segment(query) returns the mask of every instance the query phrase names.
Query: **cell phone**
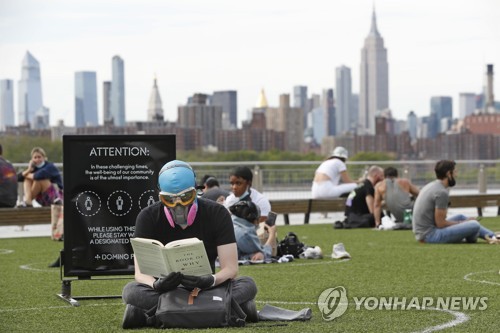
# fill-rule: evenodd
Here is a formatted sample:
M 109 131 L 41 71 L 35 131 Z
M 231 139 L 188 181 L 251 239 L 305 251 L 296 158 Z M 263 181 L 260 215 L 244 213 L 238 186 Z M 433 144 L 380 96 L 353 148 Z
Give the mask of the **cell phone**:
M 266 222 L 266 224 L 270 226 L 274 226 L 276 221 L 277 215 L 275 212 L 270 211 L 268 214 Z

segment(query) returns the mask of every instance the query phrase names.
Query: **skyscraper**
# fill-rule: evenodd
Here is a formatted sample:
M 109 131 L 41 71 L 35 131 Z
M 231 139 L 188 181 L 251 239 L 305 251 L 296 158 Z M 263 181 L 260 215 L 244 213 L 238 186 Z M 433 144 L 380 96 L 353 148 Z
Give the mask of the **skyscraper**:
M 360 134 L 364 133 L 371 134 L 375 134 L 375 116 L 377 111 L 388 109 L 389 105 L 389 84 L 387 54 L 383 39 L 377 29 L 375 10 L 373 10 L 371 28 L 369 33 L 365 40 L 365 44 L 361 52 L 360 80 L 359 113 L 359 118 L 358 118 Z
M 322 118 L 323 126 L 323 136 L 332 136 L 336 135 L 336 120 L 337 122 L 336 114 L 336 110 L 334 94 L 334 89 L 323 89 L 322 97 L 321 102 L 321 107 L 323 110 L 323 120 Z M 314 116 L 317 118 L 317 115 Z
M 447 131 L 451 125 L 452 119 L 452 98 L 447 96 L 435 96 L 431 97 L 430 104 L 431 110 L 429 128 L 429 137 L 433 138 L 439 133 Z
M 285 132 L 285 149 L 298 152 L 302 151 L 304 134 L 303 113 L 303 109 L 301 108 L 290 106 L 290 94 L 280 94 L 279 107 L 270 107 L 266 109 L 266 128 L 278 131 Z M 319 107 L 319 101 L 317 106 Z
M 110 105 L 111 115 L 113 122 L 115 126 L 125 126 L 125 88 L 124 67 L 124 63 L 120 56 L 114 56 L 112 59 L 112 77 L 111 92 Z
M 18 84 L 18 96 L 19 100 L 18 119 L 18 125 L 34 124 L 36 112 L 43 107 L 42 92 L 40 70 L 39 62 L 33 57 L 29 51 L 27 51 L 22 62 L 22 70 L 21 79 Z
M 158 89 L 157 83 L 157 79 L 155 77 L 154 82 L 150 96 L 148 108 L 148 121 L 163 121 L 164 119 L 164 111 L 162 107 L 162 102 Z
M 339 135 L 343 134 L 347 132 L 351 129 L 351 117 L 353 100 L 352 96 L 351 69 L 345 66 L 341 66 L 336 68 L 336 133 Z
M 417 138 L 418 123 L 418 119 L 414 111 L 410 111 L 407 117 L 407 126 L 410 138 L 412 143 L 416 142 Z
M 237 129 L 237 91 L 217 91 L 213 93 L 211 100 L 211 104 L 215 106 L 222 106 L 222 130 L 231 129 Z
M 84 71 L 79 72 L 75 72 L 75 127 L 97 126 L 98 124 L 97 90 L 96 72 Z
M 0 131 L 4 131 L 6 128 L 6 126 L 15 126 L 14 117 L 14 111 L 13 100 L 14 96 L 13 85 L 13 80 L 8 79 L 0 80 Z
M 311 110 L 306 110 L 307 100 L 307 90 L 308 90 L 307 86 L 302 86 L 298 85 L 300 86 L 294 86 L 293 89 L 293 107 L 298 108 L 302 108 L 304 116 L 304 128 L 307 127 L 307 118 L 308 112 Z
M 105 125 L 111 122 L 112 121 L 111 108 L 110 106 L 111 102 L 111 82 L 109 81 L 104 81 L 102 86 L 103 90 L 102 89 L 103 97 L 103 122 Z
M 216 139 L 217 133 L 221 131 L 222 123 L 222 106 L 208 105 L 208 96 L 204 94 L 195 93 L 188 101 L 187 105 L 182 105 L 178 106 L 178 119 L 177 124 L 179 128 L 188 128 L 201 130 L 201 143 L 203 147 L 214 146 L 216 145 Z
M 459 96 L 459 119 L 463 119 L 468 116 L 473 114 L 475 110 L 476 106 L 476 94 L 474 93 L 460 93 Z

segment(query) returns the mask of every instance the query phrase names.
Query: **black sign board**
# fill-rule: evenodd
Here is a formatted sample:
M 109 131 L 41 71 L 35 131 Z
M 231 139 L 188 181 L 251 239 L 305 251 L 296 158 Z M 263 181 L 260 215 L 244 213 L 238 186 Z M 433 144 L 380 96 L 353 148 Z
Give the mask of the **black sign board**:
M 175 159 L 175 135 L 95 135 L 89 136 L 64 135 L 63 139 L 64 191 L 64 276 L 75 276 L 82 277 L 110 275 L 128 275 L 134 273 L 132 249 L 128 239 L 134 234 L 136 217 L 140 210 L 158 200 L 157 180 L 159 171 L 164 164 Z

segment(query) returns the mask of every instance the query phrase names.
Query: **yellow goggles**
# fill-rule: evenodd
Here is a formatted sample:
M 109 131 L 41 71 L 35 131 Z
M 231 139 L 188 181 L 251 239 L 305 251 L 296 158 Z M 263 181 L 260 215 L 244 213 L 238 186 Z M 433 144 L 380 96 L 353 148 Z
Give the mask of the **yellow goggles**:
M 159 194 L 160 201 L 167 207 L 175 207 L 179 203 L 184 206 L 186 206 L 192 203 L 196 197 L 196 191 L 194 187 L 191 187 L 187 189 L 175 194 L 170 193 L 161 191 Z

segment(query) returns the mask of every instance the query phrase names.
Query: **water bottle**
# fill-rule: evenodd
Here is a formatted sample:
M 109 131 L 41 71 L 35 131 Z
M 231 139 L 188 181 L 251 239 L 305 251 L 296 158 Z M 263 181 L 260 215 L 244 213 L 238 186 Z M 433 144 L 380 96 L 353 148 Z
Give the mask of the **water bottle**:
M 412 210 L 410 209 L 405 209 L 403 223 L 406 224 L 411 224 L 412 222 Z

